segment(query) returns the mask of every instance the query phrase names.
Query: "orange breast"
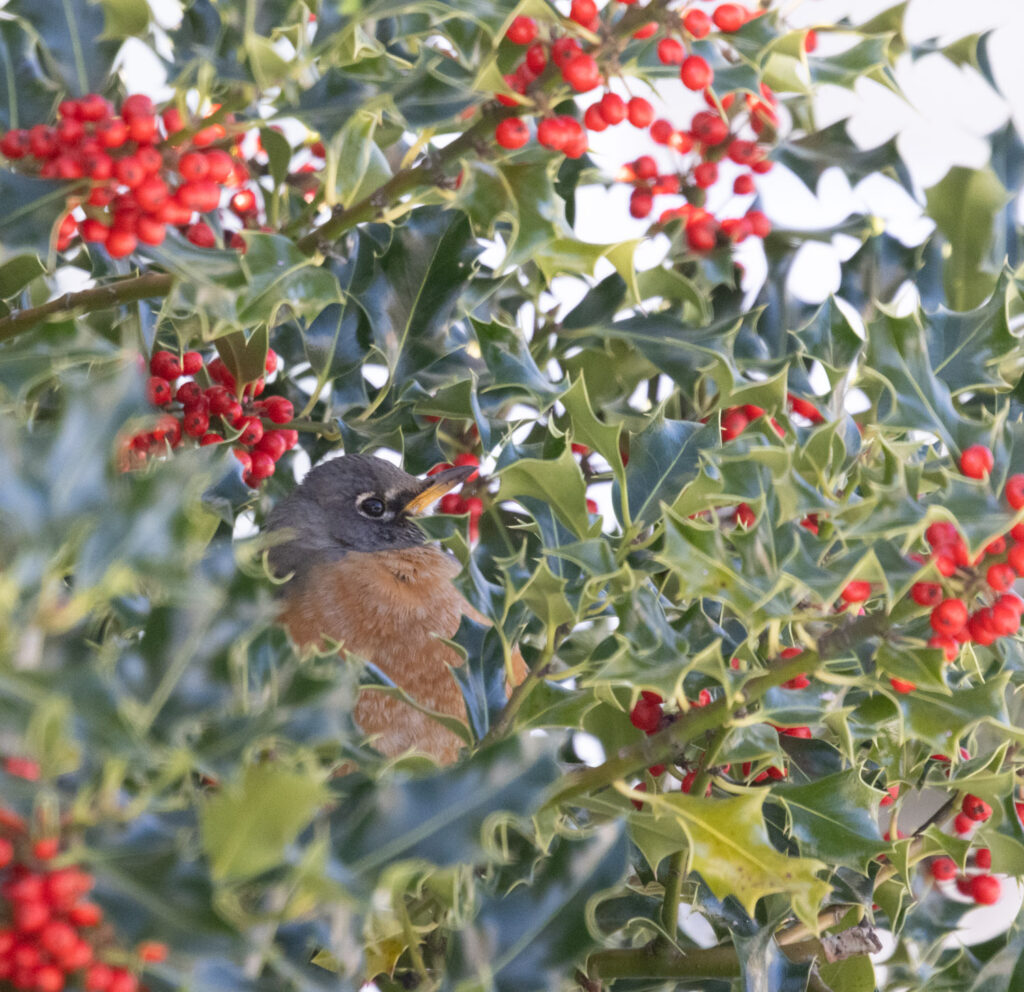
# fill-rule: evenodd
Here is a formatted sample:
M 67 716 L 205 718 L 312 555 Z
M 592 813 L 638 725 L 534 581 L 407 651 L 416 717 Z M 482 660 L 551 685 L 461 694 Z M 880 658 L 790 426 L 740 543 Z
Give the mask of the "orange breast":
M 287 593 L 280 619 L 298 646 L 323 645 L 325 638 L 342 643 L 345 650 L 373 662 L 422 706 L 466 721 L 464 699 L 448 667 L 462 663 L 457 653 L 437 638 L 451 638 L 457 630 L 463 610 L 470 607 L 450 582 L 460 565 L 437 547 L 427 546 L 376 553 L 350 552 L 337 562 L 315 567 L 299 587 Z M 443 763 L 455 761 L 461 742 L 457 736 L 407 704 L 372 690 L 363 690 L 355 708 L 356 721 L 378 750 L 391 757 L 416 748 Z

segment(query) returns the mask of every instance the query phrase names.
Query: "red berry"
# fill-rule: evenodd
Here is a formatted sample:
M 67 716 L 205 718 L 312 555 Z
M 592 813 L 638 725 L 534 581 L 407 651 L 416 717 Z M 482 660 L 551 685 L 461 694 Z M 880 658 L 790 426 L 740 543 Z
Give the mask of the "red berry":
M 537 126 L 537 141 L 544 146 L 556 150 L 562 150 L 569 139 L 570 135 L 563 118 L 559 117 L 544 118 Z
M 606 129 L 609 125 L 601 112 L 600 103 L 592 105 L 585 110 L 583 121 L 584 125 L 589 131 L 600 132 Z
M 707 36 L 711 29 L 711 21 L 707 14 L 700 10 L 693 9 L 687 11 L 683 14 L 682 21 L 684 28 L 696 39 L 700 40 Z
M 599 104 L 601 113 L 605 121 L 610 125 L 615 125 L 622 122 L 627 116 L 627 106 L 625 101 L 617 94 L 609 92 L 604 94 Z
M 214 432 L 210 432 L 203 435 L 200 439 L 200 446 L 205 446 L 222 443 L 224 439 L 222 436 Z
M 597 16 L 597 7 L 594 0 L 573 0 L 571 1 L 569 18 L 582 26 L 589 28 Z
M 270 456 L 276 462 L 288 449 L 287 439 L 283 436 L 283 432 L 270 430 L 266 432 L 260 441 L 256 444 L 256 450 L 263 452 Z
M 166 379 L 156 376 L 151 376 L 147 382 L 147 397 L 152 404 L 156 406 L 162 406 L 170 402 L 172 397 L 172 392 L 170 384 Z
M 112 117 L 100 121 L 94 129 L 94 133 L 104 148 L 112 149 L 122 147 L 128 139 L 129 133 L 127 124 L 120 117 Z
M 84 986 L 86 992 L 108 992 L 112 980 L 114 976 L 114 969 L 102 962 L 95 962 L 88 967 L 85 975 Z
M 556 66 L 560 68 L 570 59 L 576 55 L 580 54 L 582 50 L 576 39 L 569 37 L 563 37 L 554 42 L 551 48 L 551 57 Z
M 30 153 L 29 132 L 23 129 L 14 129 L 6 133 L 0 141 L 0 153 L 9 159 L 19 159 Z
M 674 65 L 681 64 L 685 57 L 685 50 L 682 44 L 677 40 L 673 38 L 664 38 L 658 42 L 657 53 L 659 59 L 663 64 L 670 65 Z
M 647 792 L 647 786 L 645 782 L 641 782 L 634 787 L 634 791 L 641 792 Z M 631 802 L 637 810 L 641 810 L 643 806 L 643 801 L 635 799 L 631 799 Z
M 206 178 L 217 183 L 226 183 L 235 171 L 236 163 L 228 153 L 221 149 L 212 149 L 204 153 L 207 169 Z
M 238 443 L 247 446 L 252 446 L 259 442 L 263 436 L 264 430 L 260 419 L 256 417 L 249 417 L 242 424 L 236 426 L 241 426 L 241 433 L 238 439 Z
M 216 209 L 220 202 L 220 186 L 211 180 L 198 180 L 184 183 L 176 192 L 175 198 L 179 204 L 188 209 L 202 213 Z
M 267 374 L 273 373 L 278 368 L 278 355 L 272 348 L 268 348 L 264 364 L 264 369 Z
M 645 99 L 641 97 L 632 97 L 627 104 L 627 115 L 630 122 L 633 126 L 640 128 L 647 128 L 654 118 L 654 111 L 652 105 Z
M 956 834 L 961 835 L 965 835 L 971 833 L 975 827 L 975 821 L 960 812 L 954 819 L 953 827 Z
M 999 901 L 1001 894 L 1001 884 L 998 878 L 989 874 L 973 876 L 969 882 L 969 894 L 977 904 L 986 905 L 992 905 Z
M 152 115 L 139 115 L 127 121 L 129 137 L 139 145 L 147 145 L 155 140 L 158 136 L 158 127 L 156 118 Z
M 43 964 L 34 972 L 34 989 L 38 992 L 61 992 L 65 984 L 65 976 L 63 971 L 54 964 Z
M 80 226 L 80 232 L 84 241 L 91 243 L 97 243 L 101 244 L 105 243 L 110 232 L 110 228 L 101 221 L 92 217 L 87 217 Z
M 151 99 L 143 94 L 135 94 L 126 97 L 121 106 L 121 114 L 127 121 L 142 116 L 150 116 L 155 113 L 155 109 Z
M 648 699 L 644 695 L 635 703 L 630 713 L 630 721 L 638 729 L 650 734 L 656 731 L 660 725 L 662 714 L 662 703 Z
M 997 563 L 988 568 L 986 574 L 986 581 L 991 588 L 999 592 L 1005 592 L 1012 587 L 1017 577 L 1017 573 L 1011 563 Z
M 668 143 L 674 131 L 674 129 L 669 121 L 664 119 L 657 119 L 650 126 L 650 134 L 651 138 L 655 143 L 664 145 Z
M 750 210 L 745 215 L 746 221 L 750 224 L 751 232 L 754 236 L 762 239 L 768 236 L 771 231 L 771 223 L 767 217 L 762 211 L 756 210 Z
M 170 197 L 170 191 L 163 179 L 156 175 L 148 175 L 135 189 L 135 199 L 141 209 L 147 212 L 155 212 Z
M 692 250 L 701 252 L 713 250 L 717 244 L 717 235 L 716 226 L 712 220 L 705 220 L 686 225 L 686 236 L 688 245 Z
M 959 653 L 959 644 L 952 638 L 941 635 L 935 635 L 927 641 L 929 646 L 943 651 L 945 660 L 950 663 L 956 659 Z
M 137 236 L 132 231 L 112 229 L 106 241 L 106 248 L 109 254 L 115 258 L 125 257 L 133 252 L 138 244 Z
M 231 197 L 230 204 L 231 210 L 238 216 L 243 217 L 257 211 L 257 202 L 255 194 L 251 189 L 243 189 L 236 193 Z
M 962 630 L 968 621 L 968 612 L 964 603 L 959 599 L 952 598 L 944 600 L 933 608 L 930 618 L 931 627 L 938 633 L 949 636 L 954 636 Z
M 547 53 L 543 44 L 539 43 L 535 43 L 527 49 L 524 59 L 524 64 L 534 76 L 538 76 L 543 71 L 547 64 Z
M 38 940 L 41 947 L 54 957 L 61 957 L 77 943 L 77 932 L 74 927 L 65 922 L 58 920 L 50 920 L 39 933 Z
M 713 23 L 723 32 L 733 32 L 739 30 L 748 19 L 748 13 L 746 9 L 736 3 L 723 3 L 712 14 Z
M 914 682 L 897 677 L 891 677 L 890 684 L 895 691 L 902 694 L 908 694 L 916 690 L 917 686 Z
M 947 881 L 953 879 L 956 875 L 958 870 L 954 861 L 948 857 L 938 857 L 931 862 L 929 866 L 929 871 L 933 878 L 939 881 Z
M 926 606 L 936 606 L 942 601 L 943 597 L 942 587 L 938 583 L 924 582 L 918 582 L 913 585 L 911 589 L 911 596 L 917 605 Z
M 592 56 L 585 54 L 580 54 L 572 57 L 563 63 L 561 69 L 563 77 L 576 92 L 586 92 L 598 86 L 601 81 L 601 73 L 597 63 Z
M 32 127 L 29 131 L 29 147 L 32 154 L 39 159 L 48 159 L 57 154 L 59 148 L 55 129 L 46 125 L 39 124 Z
M 983 822 L 991 817 L 992 813 L 992 809 L 985 801 L 974 795 L 968 794 L 963 798 L 961 809 L 964 815 L 976 822 Z
M 692 137 L 707 147 L 717 146 L 726 140 L 729 134 L 728 124 L 716 113 L 708 111 L 701 111 L 695 114 L 691 122 Z
M 526 144 L 530 136 L 528 127 L 521 119 L 512 117 L 499 122 L 495 130 L 495 139 L 501 147 L 511 150 L 520 148 Z
M 512 43 L 518 45 L 529 45 L 537 35 L 537 25 L 533 18 L 526 16 L 516 16 L 505 33 L 507 38 Z
M 201 409 L 193 409 L 186 412 L 183 419 L 183 429 L 185 433 L 192 437 L 199 438 L 205 434 L 209 426 L 209 414 L 205 411 Z
M 869 599 L 872 591 L 870 582 L 857 580 L 847 584 L 841 592 L 841 598 L 845 601 L 849 603 L 863 602 Z
M 991 849 L 987 848 L 980 848 L 975 853 L 975 865 L 979 868 L 983 869 L 987 871 L 991 868 L 992 860 L 992 856 Z
M 722 419 L 722 438 L 723 442 L 729 441 L 738 436 L 749 425 L 750 421 L 743 410 L 739 408 L 732 408 L 726 412 Z
M 263 400 L 265 414 L 267 418 L 277 424 L 287 423 L 294 418 L 294 408 L 292 402 L 283 397 L 277 396 L 271 396 Z
M 251 452 L 251 468 L 248 474 L 255 480 L 258 481 L 268 478 L 274 474 L 276 467 L 274 459 L 264 451 L 258 449 Z
M 636 219 L 645 219 L 650 213 L 653 206 L 653 195 L 647 190 L 642 188 L 638 188 L 633 190 L 630 197 L 629 210 L 631 216 Z
M 199 247 L 206 248 L 212 248 L 216 246 L 216 236 L 212 228 L 205 221 L 200 221 L 190 225 L 186 231 L 186 239 L 193 244 Z
M 693 172 L 695 185 L 703 189 L 707 189 L 716 183 L 718 178 L 718 168 L 717 163 L 710 161 L 704 161 L 695 166 Z
M 182 357 L 181 365 L 184 374 L 191 375 L 197 374 L 203 368 L 203 359 L 201 353 L 194 351 L 186 351 Z
M 994 456 L 988 447 L 978 444 L 969 447 L 962 452 L 960 459 L 960 469 L 963 474 L 971 478 L 980 479 L 986 478 L 994 466 Z
M 736 195 L 748 195 L 755 192 L 755 186 L 753 178 L 749 175 L 745 174 L 736 177 L 733 184 L 733 190 Z
M 1024 474 L 1018 474 L 1011 475 L 1007 480 L 1005 490 L 1005 496 L 1008 503 L 1013 509 L 1019 509 L 1024 507 Z
M 137 977 L 129 971 L 122 969 L 114 969 L 113 977 L 107 987 L 105 992 L 137 992 L 139 985 Z
M 638 40 L 644 40 L 652 36 L 657 32 L 659 25 L 657 22 L 651 21 L 634 31 L 632 37 Z M 619 1 L 624 3 L 624 0 Z
M 129 155 L 117 160 L 114 164 L 114 173 L 119 182 L 131 189 L 139 187 L 146 178 L 147 174 L 142 164 L 135 155 Z
M 206 154 L 198 151 L 190 151 L 183 155 L 179 161 L 178 166 L 179 174 L 186 183 L 204 180 L 208 177 L 209 169 L 209 162 Z
M 680 77 L 684 85 L 690 90 L 702 90 L 709 86 L 713 80 L 714 72 L 703 57 L 696 55 L 690 55 L 682 63 L 680 69 Z
M 154 963 L 166 960 L 168 953 L 167 945 L 162 942 L 149 940 L 140 943 L 137 950 L 142 961 Z
M 461 467 L 464 466 L 479 466 L 479 457 L 471 452 L 460 452 L 454 459 L 453 465 Z M 468 476 L 466 481 L 470 481 L 479 477 L 479 472 L 474 472 Z
M 92 122 L 98 122 L 109 116 L 112 112 L 112 107 L 108 100 L 96 93 L 89 93 L 77 102 L 78 117 L 83 121 Z

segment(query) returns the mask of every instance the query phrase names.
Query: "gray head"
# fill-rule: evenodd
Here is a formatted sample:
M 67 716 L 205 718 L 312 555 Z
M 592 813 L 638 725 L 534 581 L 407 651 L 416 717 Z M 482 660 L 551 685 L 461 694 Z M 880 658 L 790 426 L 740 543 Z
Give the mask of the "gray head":
M 411 475 L 381 458 L 358 454 L 339 457 L 312 469 L 300 485 L 273 509 L 267 527 L 285 540 L 269 549 L 270 566 L 275 575 L 283 577 L 291 573 L 300 581 L 312 565 L 340 558 L 348 551 L 370 552 L 411 547 L 423 544 L 425 537 L 412 518 L 473 473 L 472 465 L 451 468 L 424 480 Z

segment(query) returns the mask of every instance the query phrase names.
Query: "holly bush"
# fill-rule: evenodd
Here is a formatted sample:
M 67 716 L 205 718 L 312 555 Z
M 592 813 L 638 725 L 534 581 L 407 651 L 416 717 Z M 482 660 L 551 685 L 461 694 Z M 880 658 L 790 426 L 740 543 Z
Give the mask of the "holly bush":
M 902 4 L 864 23 L 788 24 L 784 5 L 548 2 L 185 0 L 178 18 L 141 0 L 10 1 L 0 11 L 0 939 L 0 989 L 111 990 L 458 989 L 641 988 L 823 990 L 1018 988 L 1024 962 L 1015 879 L 1024 873 L 1018 757 L 1024 654 L 1015 581 L 1024 571 L 1024 364 L 1017 196 L 1024 156 L 1010 124 L 989 136 L 991 159 L 920 190 L 893 141 L 860 148 L 843 121 L 817 126 L 819 94 L 866 80 L 897 90 L 896 60 L 941 59 L 993 81 L 984 34 L 945 47 L 908 41 Z M 357 692 L 404 693 L 361 659 L 298 652 L 281 629 L 260 526 L 309 465 L 334 452 L 387 451 L 418 475 L 441 463 L 479 464 L 481 473 L 422 523 L 463 564 L 457 585 L 484 620 L 464 619 L 454 640 L 468 717 L 461 760 L 443 768 L 418 755 L 384 760 L 351 719 Z M 904 244 L 873 217 L 853 212 L 834 227 L 795 230 L 759 209 L 759 186 L 784 172 L 811 190 L 831 169 L 905 191 L 934 223 L 920 244 Z M 842 245 L 840 288 L 817 306 L 795 296 L 788 277 L 806 245 Z M 602 186 L 636 236 L 607 244 L 579 239 L 580 212 Z M 999 907 L 997 935 L 956 930 L 977 904 Z M 627 158 L 613 177 L 597 167 L 592 144 Z M 505 675 L 518 648 L 530 672 L 508 696 Z

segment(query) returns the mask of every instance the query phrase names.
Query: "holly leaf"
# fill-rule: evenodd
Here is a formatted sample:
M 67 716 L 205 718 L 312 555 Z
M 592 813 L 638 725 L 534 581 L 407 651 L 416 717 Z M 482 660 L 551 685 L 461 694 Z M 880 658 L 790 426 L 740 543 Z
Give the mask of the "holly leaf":
M 806 784 L 779 783 L 772 788 L 772 798 L 781 802 L 788 812 L 791 835 L 798 841 L 801 852 L 830 864 L 843 865 L 865 873 L 872 859 L 887 846 L 879 832 L 874 808 L 880 797 L 879 793 L 864 783 L 857 769 L 851 768 Z
M 699 873 L 718 899 L 734 896 L 750 915 L 761 897 L 775 893 L 787 894 L 797 916 L 815 931 L 818 926 L 817 918 L 820 904 L 830 891 L 828 883 L 817 878 L 817 874 L 828 869 L 824 863 L 810 858 L 786 856 L 770 844 L 763 818 L 764 791 L 759 790 L 725 798 L 707 798 L 678 793 L 650 795 L 624 790 L 652 806 L 655 822 L 664 830 L 676 830 L 680 842 L 675 850 L 686 848 L 688 868 Z
M 215 878 L 234 881 L 253 877 L 283 861 L 286 846 L 294 840 L 327 798 L 327 791 L 319 777 L 269 762 L 245 767 L 240 781 L 222 786 L 220 791 L 203 802 L 199 810 L 201 842 Z
M 661 503 L 672 505 L 686 485 L 697 477 L 700 470 L 702 452 L 717 443 L 717 427 L 693 422 L 668 420 L 660 412 L 643 432 L 631 438 L 629 462 L 625 470 L 625 488 L 630 519 L 622 523 L 642 526 L 649 525 L 661 518 Z M 613 492 L 617 507 L 622 507 L 621 486 L 617 479 Z
M 996 216 L 1009 200 L 1008 193 L 991 168 L 973 169 L 954 165 L 940 182 L 926 190 L 926 210 L 948 242 L 950 252 L 944 263 L 944 283 L 948 301 L 954 310 L 967 310 L 979 305 L 994 288 L 996 277 L 991 268 L 994 260 L 989 257 L 993 245 Z

